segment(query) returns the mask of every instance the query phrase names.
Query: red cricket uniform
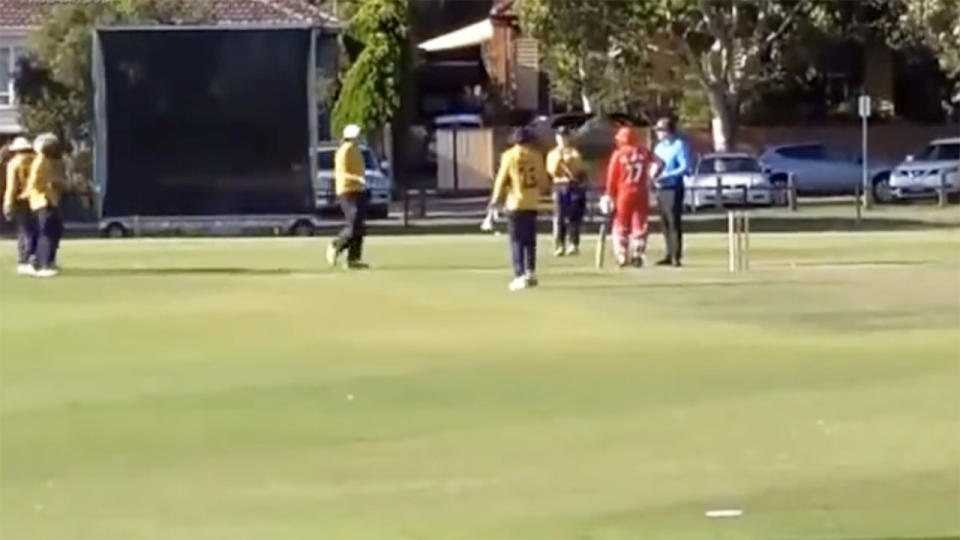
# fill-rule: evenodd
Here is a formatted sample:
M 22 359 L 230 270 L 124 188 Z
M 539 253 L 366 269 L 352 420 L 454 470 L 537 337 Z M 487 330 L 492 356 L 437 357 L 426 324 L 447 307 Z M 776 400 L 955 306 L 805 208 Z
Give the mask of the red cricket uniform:
M 649 181 L 651 170 L 658 162 L 657 158 L 646 148 L 638 144 L 633 129 L 621 127 L 614 138 L 617 146 L 608 163 L 606 182 L 606 193 L 615 203 L 613 226 L 613 235 L 615 252 L 622 263 L 627 257 L 628 243 L 633 242 L 630 258 L 637 258 L 645 251 L 649 208 Z

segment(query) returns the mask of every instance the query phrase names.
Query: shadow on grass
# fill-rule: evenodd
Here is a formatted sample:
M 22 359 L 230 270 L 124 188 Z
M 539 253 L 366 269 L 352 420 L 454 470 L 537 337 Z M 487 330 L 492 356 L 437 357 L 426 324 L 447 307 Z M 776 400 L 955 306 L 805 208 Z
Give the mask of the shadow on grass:
M 202 276 L 206 275 L 215 276 L 279 276 L 297 274 L 325 274 L 330 272 L 313 269 L 253 268 L 229 267 L 200 267 L 196 268 L 176 267 L 158 267 L 154 268 L 85 268 L 69 269 L 64 272 L 64 276 L 75 277 L 140 276 L 167 276 L 190 275 Z
M 742 281 L 738 280 L 712 280 L 708 281 L 682 281 L 662 283 L 609 283 L 587 284 L 578 283 L 569 285 L 548 283 L 542 284 L 540 288 L 549 289 L 601 290 L 650 289 L 695 288 L 728 287 L 758 287 L 792 285 L 814 285 L 810 281 L 798 280 Z M 830 285 L 832 283 L 816 282 L 816 286 Z

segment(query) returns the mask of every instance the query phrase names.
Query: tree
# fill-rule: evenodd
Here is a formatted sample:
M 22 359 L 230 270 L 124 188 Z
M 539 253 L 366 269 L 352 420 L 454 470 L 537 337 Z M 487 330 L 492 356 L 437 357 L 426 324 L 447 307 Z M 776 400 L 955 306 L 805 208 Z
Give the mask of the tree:
M 42 25 L 30 34 L 28 58 L 20 63 L 17 77 L 18 109 L 22 121 L 27 130 L 32 132 L 51 131 L 59 134 L 72 150 L 75 162 L 86 163 L 84 153 L 88 153 L 90 144 L 90 109 L 92 101 L 91 59 L 92 41 L 90 36 L 95 27 L 116 24 L 173 24 L 206 22 L 211 19 L 208 7 L 204 4 L 188 0 L 110 0 L 103 2 L 82 2 L 60 5 L 54 8 Z M 80 170 L 80 176 L 89 179 L 89 170 Z
M 735 147 L 743 96 L 763 78 L 768 67 L 775 64 L 798 18 L 805 16 L 813 0 L 638 0 L 626 2 L 610 2 L 596 0 L 526 0 L 521 10 L 523 25 L 531 34 L 561 51 L 565 58 L 548 60 L 547 65 L 551 75 L 561 80 L 560 85 L 579 82 L 571 74 L 574 63 L 581 81 L 587 81 L 594 64 L 607 64 L 621 55 L 630 59 L 633 66 L 676 65 L 683 69 L 680 78 L 693 77 L 707 95 L 711 109 L 714 145 L 718 151 Z M 579 26 L 594 26 L 589 30 L 574 30 Z M 600 85 L 608 85 L 611 81 L 600 78 Z M 587 93 L 597 94 L 585 83 Z
M 954 82 L 958 98 L 960 98 L 960 4 L 955 0 L 900 0 L 899 20 L 902 31 L 893 37 L 901 42 L 914 40 L 929 48 L 935 55 L 942 69 Z
M 400 106 L 401 96 L 399 85 L 403 71 L 404 53 L 407 46 L 409 8 L 407 0 L 365 0 L 350 19 L 347 37 L 362 42 L 363 48 L 343 77 L 341 89 L 334 105 L 331 120 L 332 133 L 339 133 L 346 124 L 357 124 L 369 131 L 378 129 L 391 120 Z

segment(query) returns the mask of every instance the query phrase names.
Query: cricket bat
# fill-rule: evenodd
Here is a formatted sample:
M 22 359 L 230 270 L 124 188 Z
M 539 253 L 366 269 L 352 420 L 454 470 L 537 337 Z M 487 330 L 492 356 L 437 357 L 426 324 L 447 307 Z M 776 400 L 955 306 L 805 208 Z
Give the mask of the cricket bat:
M 612 212 L 609 216 L 605 216 L 600 226 L 596 248 L 595 257 L 595 265 L 597 269 L 603 268 L 605 258 L 606 250 L 607 237 L 609 234 L 612 222 Z

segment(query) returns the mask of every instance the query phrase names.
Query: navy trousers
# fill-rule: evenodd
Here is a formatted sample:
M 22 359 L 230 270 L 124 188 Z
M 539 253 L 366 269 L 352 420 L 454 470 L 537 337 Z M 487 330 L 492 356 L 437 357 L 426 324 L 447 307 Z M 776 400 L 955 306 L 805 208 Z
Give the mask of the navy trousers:
M 528 273 L 534 273 L 536 269 L 536 238 L 537 210 L 518 210 L 511 213 L 509 224 L 509 230 L 512 262 L 515 276 L 521 277 Z
M 565 246 L 568 241 L 573 246 L 578 247 L 580 242 L 580 232 L 586 206 L 586 191 L 580 184 L 561 184 L 554 189 L 554 242 L 557 247 Z
M 36 218 L 25 201 L 16 202 L 13 213 L 13 217 L 16 225 L 17 233 L 18 264 L 28 264 L 30 260 L 36 253 L 38 229 Z
M 37 261 L 36 266 L 41 269 L 53 268 L 56 262 L 57 253 L 63 232 L 63 225 L 60 217 L 59 210 L 55 207 L 46 207 L 39 209 L 36 213 L 37 223 L 39 236 L 38 237 L 36 251 Z

